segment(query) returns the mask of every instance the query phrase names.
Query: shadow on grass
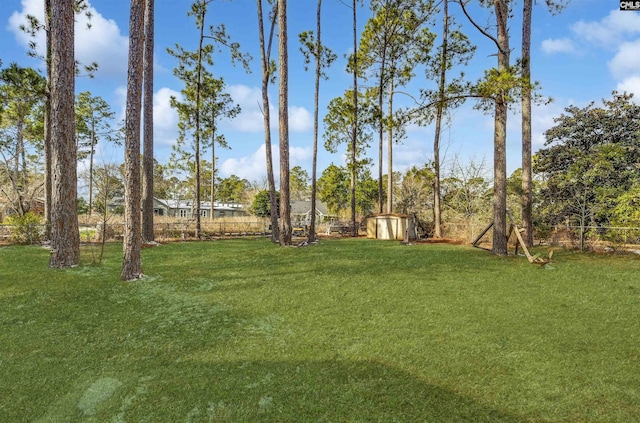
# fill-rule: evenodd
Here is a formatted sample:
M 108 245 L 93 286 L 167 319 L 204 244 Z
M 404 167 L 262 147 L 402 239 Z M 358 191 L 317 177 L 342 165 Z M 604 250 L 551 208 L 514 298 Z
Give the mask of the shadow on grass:
M 90 416 L 83 415 L 80 406 L 73 407 L 71 415 L 55 415 L 65 421 L 113 421 L 118 417 L 124 421 L 187 422 L 245 422 L 393 422 L 521 422 L 521 418 L 423 381 L 409 373 L 374 362 L 332 360 L 316 362 L 270 362 L 266 361 L 210 362 L 193 360 L 179 363 L 164 363 L 162 372 L 151 375 L 124 376 L 130 380 L 121 385 L 117 378 L 109 379 L 111 385 L 116 387 L 114 395 L 103 402 L 95 402 Z M 81 395 L 76 393 L 78 403 L 86 402 L 87 390 Z M 174 382 L 185 381 L 184 375 L 193 375 L 186 384 Z M 84 389 L 95 389 L 95 382 Z

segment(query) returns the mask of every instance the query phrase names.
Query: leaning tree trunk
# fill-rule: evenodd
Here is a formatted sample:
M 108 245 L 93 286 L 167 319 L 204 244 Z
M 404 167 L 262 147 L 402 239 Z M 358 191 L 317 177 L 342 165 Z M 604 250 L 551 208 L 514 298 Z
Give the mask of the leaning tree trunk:
M 280 197 L 280 218 L 281 222 L 280 235 L 280 241 L 281 245 L 286 246 L 291 244 L 291 234 L 292 230 L 291 225 L 290 207 L 289 168 L 289 139 L 288 116 L 288 68 L 287 35 L 287 0 L 278 0 L 278 17 L 279 39 L 278 45 L 280 77 L 279 80 L 279 114 L 280 152 L 280 184 L 281 188 Z
M 121 279 L 127 281 L 142 278 L 141 253 L 141 217 L 140 208 L 141 204 L 140 181 L 140 129 L 142 86 L 143 55 L 144 43 L 144 20 L 145 0 L 131 0 L 128 77 L 126 109 L 125 162 L 125 203 L 124 252 Z
M 507 104 L 506 93 L 498 93 L 495 101 L 494 132 L 494 177 L 493 210 L 494 220 L 493 245 L 492 252 L 496 255 L 507 255 L 506 204 L 506 140 L 507 118 Z M 507 72 L 509 67 L 509 44 L 507 24 L 508 14 L 508 7 L 507 0 L 494 0 L 495 10 L 498 29 L 498 72 Z
M 153 81 L 154 75 L 153 71 L 154 51 L 154 0 L 146 0 L 144 23 L 145 34 L 144 51 L 143 85 L 144 87 L 144 111 L 143 115 L 144 129 L 143 154 L 143 180 L 142 203 L 142 238 L 145 243 L 150 243 L 154 241 L 154 186 L 153 182 L 154 170 L 153 117 L 153 93 L 154 85 Z
M 74 37 L 74 0 L 54 0 L 52 4 L 50 33 L 51 37 L 51 146 L 52 177 L 51 216 L 51 247 L 50 268 L 67 268 L 77 265 L 79 261 L 79 235 L 77 217 L 77 188 L 74 99 L 75 81 Z
M 522 93 L 522 196 L 521 200 L 522 204 L 522 226 L 524 230 L 524 241 L 527 246 L 533 246 L 533 228 L 532 205 L 533 201 L 532 186 L 532 160 L 531 97 L 531 88 L 530 81 L 531 77 L 530 60 L 531 32 L 532 8 L 533 0 L 524 0 L 523 18 L 522 51 L 522 76 L 523 80 Z

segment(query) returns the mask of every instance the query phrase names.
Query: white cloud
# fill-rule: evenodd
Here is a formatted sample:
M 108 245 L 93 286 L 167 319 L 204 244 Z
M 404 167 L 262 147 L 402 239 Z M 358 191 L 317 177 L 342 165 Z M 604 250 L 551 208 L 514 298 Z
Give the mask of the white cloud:
M 580 21 L 571 26 L 572 31 L 583 41 L 599 45 L 610 48 L 614 48 L 628 36 L 640 33 L 640 16 L 636 13 L 631 13 L 613 9 L 606 17 L 601 20 L 594 22 L 588 22 Z
M 313 129 L 313 119 L 311 114 L 308 110 L 303 107 L 291 106 L 289 109 L 289 130 L 292 132 L 304 132 L 309 131 Z
M 635 103 L 640 103 L 640 76 L 634 76 L 624 80 L 617 85 L 616 89 L 621 92 L 633 93 L 634 95 L 633 99 Z
M 609 63 L 609 68 L 615 78 L 619 79 L 623 79 L 640 73 L 640 56 L 638 52 L 640 48 L 640 39 L 632 42 L 627 42 L 623 43 L 619 46 L 616 54 L 613 59 Z
M 125 117 L 126 103 L 127 91 L 126 86 L 120 86 L 115 89 L 114 93 L 115 99 L 114 101 L 118 108 L 116 108 L 119 112 L 117 117 L 118 121 L 124 121 Z
M 22 46 L 28 47 L 30 41 L 32 41 L 31 37 L 19 28 L 22 25 L 28 26 L 27 15 L 33 16 L 37 18 L 40 24 L 44 24 L 44 2 L 36 0 L 22 0 L 22 12 L 15 12 L 10 16 L 7 28 L 9 31 L 13 32 L 16 39 Z M 39 54 L 43 54 L 45 50 L 45 35 L 43 31 L 40 31 L 37 35 L 35 39 Z
M 532 110 L 532 149 L 534 152 L 544 147 L 546 140 L 544 133 L 555 125 L 554 118 L 559 117 L 564 110 L 564 106 L 556 103 L 552 103 L 544 105 L 533 105 Z
M 236 158 L 230 158 L 224 161 L 220 166 L 221 176 L 226 177 L 230 176 L 232 174 L 249 181 L 254 181 L 261 180 L 266 174 L 266 149 L 263 143 L 252 155 Z M 274 155 L 273 160 L 274 173 L 279 174 L 279 159 L 277 155 Z M 278 151 L 275 147 L 272 151 Z
M 414 122 L 410 122 L 410 123 L 406 125 L 406 132 L 409 134 L 423 134 L 431 132 L 430 125 L 421 125 Z
M 180 93 L 168 88 L 164 87 L 155 92 L 153 101 L 154 107 L 153 113 L 154 117 L 154 134 L 155 142 L 161 145 L 172 145 L 175 141 L 177 137 L 177 132 L 178 116 L 177 112 L 170 104 L 170 99 L 172 96 L 181 101 L 182 97 Z
M 89 21 L 85 15 L 78 15 L 76 25 L 76 39 L 75 43 L 77 59 L 82 63 L 87 63 L 97 62 L 99 66 L 99 73 L 104 75 L 120 77 L 126 76 L 128 56 L 128 37 L 122 35 L 118 26 L 114 20 L 104 18 L 95 8 L 91 7 L 90 9 L 92 16 Z M 89 30 L 87 27 L 88 23 L 92 26 Z
M 393 155 L 393 171 L 404 172 L 414 166 L 422 167 L 431 160 L 433 156 L 431 155 L 432 143 L 426 143 L 421 139 L 407 139 L 402 143 L 394 146 Z M 386 159 L 385 157 L 384 172 L 387 173 L 387 166 Z
M 75 52 L 76 58 L 81 64 L 88 65 L 95 62 L 100 66 L 95 78 L 103 76 L 116 77 L 126 77 L 128 49 L 128 37 L 122 35 L 120 29 L 114 20 L 106 18 L 91 5 L 88 10 L 92 15 L 90 20 L 83 14 L 76 16 L 75 33 Z M 16 39 L 21 45 L 28 47 L 31 38 L 21 30 L 19 26 L 27 24 L 27 15 L 35 16 L 40 22 L 44 23 L 44 2 L 40 0 L 21 0 L 22 10 L 14 13 L 10 16 L 8 28 L 14 35 Z M 35 40 L 37 45 L 38 53 L 43 57 L 45 48 L 45 37 L 44 32 L 40 31 Z M 86 27 L 89 22 L 92 28 Z
M 312 160 L 313 156 L 313 151 L 311 147 L 306 148 L 304 147 L 300 147 L 290 146 L 289 153 L 290 167 L 295 167 L 293 166 L 299 165 L 304 168 L 306 164 Z
M 565 53 L 574 54 L 578 53 L 575 43 L 569 38 L 561 38 L 559 39 L 547 39 L 543 41 L 541 46 L 544 53 L 548 54 Z
M 156 91 L 153 98 L 154 112 L 154 140 L 155 146 L 161 150 L 166 149 L 174 144 L 177 138 L 177 132 L 178 116 L 176 111 L 170 105 L 170 98 L 174 96 L 181 101 L 182 94 L 169 88 L 163 87 Z M 114 102 L 117 106 L 118 113 L 116 118 L 118 122 L 124 121 L 125 117 L 127 91 L 125 86 L 119 86 L 114 93 Z M 160 150 L 157 155 L 162 155 Z
M 242 111 L 235 119 L 222 121 L 223 126 L 230 129 L 242 132 L 264 132 L 264 119 L 262 111 L 262 93 L 261 88 L 239 84 L 237 85 L 230 85 L 227 90 L 235 103 L 240 105 Z M 290 132 L 305 132 L 313 129 L 313 121 L 311 113 L 305 107 L 289 106 L 289 126 Z M 277 103 L 271 102 L 269 107 L 270 115 L 270 120 L 272 131 L 277 132 L 278 128 L 278 118 Z
M 640 15 L 617 10 L 612 10 L 608 15 L 599 21 L 593 22 L 579 21 L 571 27 L 574 33 L 582 41 L 615 51 L 615 55 L 608 63 L 608 67 L 611 74 L 618 82 L 617 90 L 640 94 L 639 86 L 640 76 L 640 57 L 637 53 L 640 49 Z
M 235 119 L 229 120 L 223 120 L 221 123 L 224 127 L 241 132 L 259 132 L 264 131 L 264 119 L 261 107 L 262 103 L 262 98 L 261 89 L 257 87 L 251 87 L 240 84 L 238 85 L 230 85 L 227 90 L 235 103 L 240 105 L 242 111 Z M 275 110 L 272 104 L 270 105 L 271 123 L 273 128 L 275 122 L 274 118 Z
M 578 21 L 571 26 L 572 35 L 568 37 L 544 40 L 541 45 L 542 51 L 547 54 L 570 54 L 576 56 L 580 56 L 590 49 L 606 50 L 605 55 L 614 54 L 608 64 L 608 68 L 613 78 L 622 84 L 634 77 L 640 76 L 640 57 L 637 53 L 640 49 L 640 14 L 624 12 L 615 9 L 598 21 Z M 541 133 L 533 137 L 542 143 L 543 137 Z M 594 54 L 602 55 L 603 51 L 598 51 Z
M 266 168 L 266 149 L 265 144 L 261 144 L 259 148 L 250 155 L 237 158 L 228 158 L 219 166 L 222 177 L 227 177 L 233 174 L 250 181 L 259 181 L 265 178 L 267 173 Z M 309 162 L 312 158 L 312 148 L 290 147 L 290 168 L 299 165 L 306 169 L 310 169 L 310 164 Z M 273 159 L 273 167 L 276 183 L 279 183 L 280 163 L 278 152 L 279 145 L 272 145 Z
M 114 145 L 109 143 L 99 142 L 96 149 L 95 159 L 95 163 L 105 164 L 108 163 L 122 163 L 124 159 L 124 152 L 123 147 Z M 85 166 L 89 162 L 85 161 Z

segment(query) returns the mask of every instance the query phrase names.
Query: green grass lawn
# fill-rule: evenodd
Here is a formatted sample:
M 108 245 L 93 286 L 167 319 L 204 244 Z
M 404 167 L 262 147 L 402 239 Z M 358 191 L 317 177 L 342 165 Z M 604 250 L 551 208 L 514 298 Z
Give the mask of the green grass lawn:
M 304 248 L 282 248 L 263 240 L 236 240 L 219 242 L 170 244 L 143 251 L 144 281 L 125 283 L 119 281 L 121 245 L 110 245 L 101 267 L 85 264 L 68 271 L 47 271 L 48 251 L 35 247 L 0 248 L 0 422 L 521 422 L 640 422 L 640 260 L 627 256 L 584 255 L 568 251 L 556 251 L 552 265 L 542 268 L 528 263 L 524 258 L 498 258 L 478 249 L 449 245 L 413 245 L 357 239 L 329 240 Z M 90 262 L 89 249 L 82 256 Z

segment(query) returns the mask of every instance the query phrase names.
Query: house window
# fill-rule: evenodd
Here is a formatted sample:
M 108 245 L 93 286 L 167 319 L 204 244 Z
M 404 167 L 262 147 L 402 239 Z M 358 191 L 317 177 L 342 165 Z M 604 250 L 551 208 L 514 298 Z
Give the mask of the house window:
M 207 217 L 207 211 L 205 210 L 201 210 L 200 213 L 202 217 Z
M 180 209 L 179 212 L 179 217 L 182 217 L 183 218 L 188 216 L 188 211 L 185 209 Z

